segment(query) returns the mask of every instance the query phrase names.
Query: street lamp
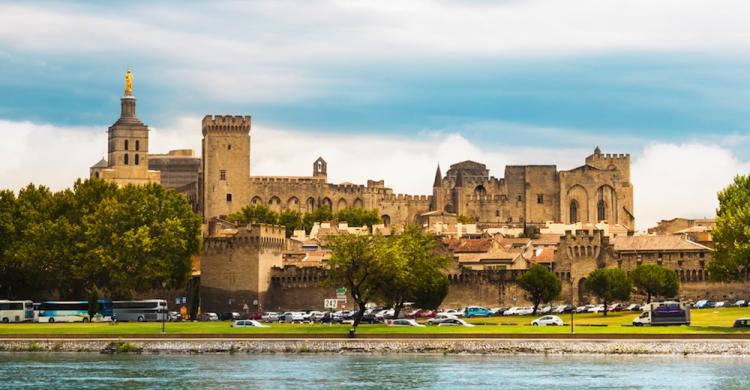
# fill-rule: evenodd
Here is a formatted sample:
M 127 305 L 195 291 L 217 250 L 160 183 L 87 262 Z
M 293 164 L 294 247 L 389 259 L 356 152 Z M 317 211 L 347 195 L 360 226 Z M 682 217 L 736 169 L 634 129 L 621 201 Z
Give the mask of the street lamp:
M 573 279 L 571 276 L 570 280 L 571 304 L 571 313 L 570 311 L 571 317 L 571 333 L 574 333 L 574 314 L 576 310 L 574 303 L 573 283 Z
M 166 333 L 165 332 L 165 327 L 166 307 L 162 309 L 160 309 L 162 321 L 162 334 Z M 163 294 L 166 295 L 165 293 L 166 285 L 166 280 L 161 283 L 163 290 Z M 167 301 L 165 299 L 165 304 L 168 305 Z

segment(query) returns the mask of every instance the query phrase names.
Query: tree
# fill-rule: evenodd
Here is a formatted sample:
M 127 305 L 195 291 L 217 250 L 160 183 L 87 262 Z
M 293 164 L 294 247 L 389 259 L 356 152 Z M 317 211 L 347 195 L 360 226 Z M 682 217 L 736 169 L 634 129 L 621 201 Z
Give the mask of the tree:
M 608 305 L 614 300 L 627 300 L 630 296 L 632 285 L 631 280 L 623 270 L 618 268 L 608 268 L 604 269 L 597 269 L 590 273 L 586 282 L 586 288 L 598 297 L 604 306 L 604 316 L 606 316 L 608 311 Z
M 437 237 L 415 225 L 407 225 L 402 233 L 387 239 L 385 247 L 381 253 L 388 265 L 383 276 L 380 295 L 386 304 L 394 307 L 394 316 L 397 317 L 406 302 L 415 301 L 419 295 L 423 297 L 431 292 L 441 293 L 443 286 L 447 283 L 447 278 L 442 271 L 449 263 L 451 258 L 440 249 Z M 446 294 L 441 294 L 440 302 L 433 306 L 438 306 Z M 432 307 L 434 302 L 430 302 Z
M 677 295 L 679 290 L 679 280 L 676 273 L 671 269 L 654 264 L 644 264 L 638 266 L 630 275 L 635 287 L 647 296 L 647 303 L 650 303 L 652 296 L 673 297 Z
M 338 286 L 343 285 L 347 287 L 350 295 L 357 306 L 357 311 L 354 317 L 353 327 L 356 329 L 364 315 L 366 303 L 378 296 L 383 280 L 384 271 L 387 266 L 384 262 L 382 253 L 384 245 L 384 237 L 377 235 L 357 235 L 345 233 L 334 237 L 327 243 L 332 252 L 329 262 L 328 284 Z
M 447 295 L 449 290 L 449 280 L 444 274 L 443 277 L 435 280 L 431 282 L 420 285 L 414 292 L 414 304 L 421 309 L 430 310 L 437 310 Z
M 378 224 L 382 222 L 377 209 L 371 209 L 371 210 L 360 208 L 344 208 L 334 215 L 334 219 L 338 221 L 345 221 L 349 224 L 347 225 L 356 227 L 365 226 L 372 228 L 372 225 Z
M 715 248 L 712 261 L 708 266 L 709 273 L 712 279 L 720 281 L 741 281 L 750 271 L 750 175 L 737 175 L 734 182 L 718 193 L 719 205 L 717 212 L 716 225 L 712 232 Z
M 311 229 L 315 222 L 322 222 L 329 221 L 333 220 L 333 215 L 330 208 L 327 206 L 323 206 L 316 209 L 311 213 L 306 213 L 303 218 L 303 225 L 306 231 L 306 233 L 310 233 Z
M 546 267 L 538 264 L 534 265 L 517 280 L 518 286 L 530 294 L 533 305 L 533 314 L 536 314 L 539 304 L 543 302 L 546 303 L 551 301 L 559 296 L 562 288 L 560 280 Z
M 298 211 L 292 210 L 285 210 L 280 214 L 279 219 L 279 224 L 285 226 L 286 232 L 286 237 L 291 237 L 296 229 L 303 228 L 302 217 L 302 213 Z
M 96 287 L 93 287 L 90 292 L 89 294 L 88 305 L 88 310 L 89 320 L 91 321 L 98 311 L 98 293 Z
M 227 220 L 241 224 L 260 223 L 275 225 L 275 224 L 279 224 L 279 214 L 262 204 L 250 205 L 243 208 L 236 213 L 231 214 L 227 216 Z
M 458 215 L 457 218 L 457 222 L 464 224 L 471 224 L 476 223 L 476 220 L 472 217 L 464 215 Z

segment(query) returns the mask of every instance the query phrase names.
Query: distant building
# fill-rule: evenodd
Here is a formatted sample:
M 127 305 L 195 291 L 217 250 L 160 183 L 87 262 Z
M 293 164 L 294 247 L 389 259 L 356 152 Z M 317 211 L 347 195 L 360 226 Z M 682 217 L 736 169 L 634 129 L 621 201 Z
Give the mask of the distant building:
M 185 149 L 169 151 L 167 154 L 150 154 L 148 157 L 148 165 L 150 170 L 159 171 L 161 176 L 161 184 L 168 188 L 172 188 L 186 196 L 197 214 L 202 214 L 202 178 L 201 169 L 202 165 L 200 157 L 196 157 L 193 150 Z

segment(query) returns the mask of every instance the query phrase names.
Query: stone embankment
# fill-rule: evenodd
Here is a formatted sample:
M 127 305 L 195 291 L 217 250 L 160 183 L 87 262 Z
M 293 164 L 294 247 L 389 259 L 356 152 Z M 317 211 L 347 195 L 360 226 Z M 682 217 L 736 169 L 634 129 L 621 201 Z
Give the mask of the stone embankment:
M 153 353 L 359 353 L 494 354 L 540 354 L 555 355 L 578 354 L 649 355 L 701 355 L 750 356 L 750 341 L 742 340 L 555 340 L 509 339 L 454 340 L 446 339 L 397 339 L 379 340 L 315 339 L 305 340 L 257 339 L 253 340 L 231 339 L 130 339 L 122 340 L 100 339 L 0 339 L 0 351 L 49 352 Z

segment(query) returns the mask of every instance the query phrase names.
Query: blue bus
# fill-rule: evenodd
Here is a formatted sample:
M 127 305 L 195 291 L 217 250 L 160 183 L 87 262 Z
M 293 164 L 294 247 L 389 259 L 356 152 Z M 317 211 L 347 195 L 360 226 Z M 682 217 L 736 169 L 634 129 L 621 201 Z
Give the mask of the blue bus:
M 86 301 L 48 301 L 42 302 L 39 308 L 38 322 L 47 322 L 51 323 L 58 322 L 78 322 L 101 321 L 111 321 L 113 313 L 113 305 L 111 300 L 98 300 L 98 308 L 97 313 L 93 318 L 89 318 L 88 308 L 90 304 Z

